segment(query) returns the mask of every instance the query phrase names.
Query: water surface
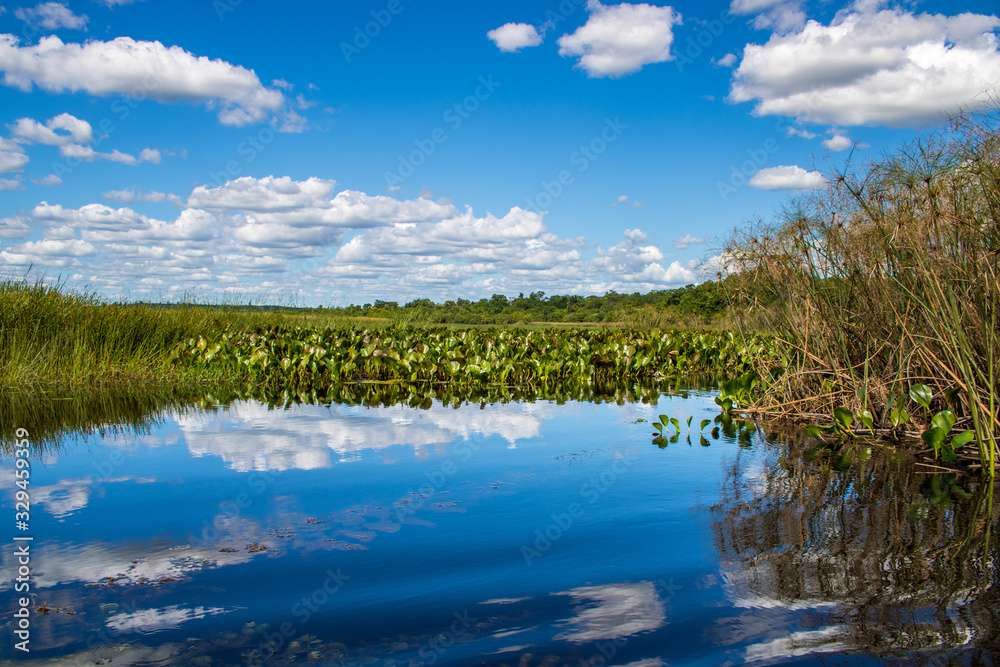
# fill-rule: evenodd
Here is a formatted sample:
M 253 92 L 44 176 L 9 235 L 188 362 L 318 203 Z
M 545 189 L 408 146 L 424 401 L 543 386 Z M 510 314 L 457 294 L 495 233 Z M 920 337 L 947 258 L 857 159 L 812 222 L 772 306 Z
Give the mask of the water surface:
M 662 412 L 697 424 L 718 414 L 711 393 L 662 396 L 658 404 L 537 401 L 376 406 L 335 404 L 274 407 L 248 400 L 202 409 L 173 409 L 142 427 L 98 435 L 83 442 L 66 437 L 38 450 L 32 472 L 35 612 L 30 657 L 15 654 L 8 630 L 0 640 L 4 664 L 219 665 L 306 664 L 548 665 L 925 664 L 990 664 L 997 640 L 996 551 L 985 491 L 968 482 L 918 474 L 907 459 L 858 448 L 833 454 L 735 429 L 703 444 L 695 432 L 662 449 L 651 443 L 650 421 Z M 13 547 L 4 549 L 3 608 L 15 609 Z M 12 480 L 12 458 L 4 457 L 5 479 Z M 13 481 L 5 492 L 5 507 L 13 507 Z

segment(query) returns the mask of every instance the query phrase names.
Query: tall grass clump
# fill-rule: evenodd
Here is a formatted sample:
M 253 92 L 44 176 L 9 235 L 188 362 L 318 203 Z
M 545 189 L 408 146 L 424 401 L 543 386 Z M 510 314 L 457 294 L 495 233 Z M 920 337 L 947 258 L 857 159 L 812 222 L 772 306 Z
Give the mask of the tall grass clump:
M 21 281 L 0 281 L 0 389 L 21 390 L 50 386 L 73 387 L 102 385 L 123 388 L 135 385 L 178 384 L 230 378 L 210 369 L 179 367 L 170 354 L 179 343 L 204 334 L 235 333 L 284 324 L 307 325 L 344 325 L 340 317 L 280 311 L 255 310 L 249 307 L 188 304 L 163 306 L 106 302 L 92 294 L 72 291 L 63 285 Z
M 25 388 L 40 384 L 93 384 L 160 379 L 172 374 L 166 352 L 192 330 L 190 318 L 145 307 L 101 303 L 95 296 L 71 292 L 58 285 L 7 281 L 0 283 L 0 386 L 7 388 Z
M 958 115 L 947 127 L 860 167 L 830 177 L 827 188 L 799 199 L 774 223 L 757 222 L 734 232 L 724 249 L 735 277 L 729 281 L 741 326 L 772 331 L 789 349 L 786 368 L 765 394 L 761 407 L 786 414 L 828 413 L 837 406 L 870 411 L 883 429 L 898 427 L 901 399 L 913 385 L 928 385 L 933 397 L 928 410 L 914 410 L 913 423 L 926 427 L 934 410 L 949 409 L 974 432 L 981 464 L 991 471 L 997 458 L 1000 345 L 998 333 L 1000 230 L 1000 104 L 996 101 Z

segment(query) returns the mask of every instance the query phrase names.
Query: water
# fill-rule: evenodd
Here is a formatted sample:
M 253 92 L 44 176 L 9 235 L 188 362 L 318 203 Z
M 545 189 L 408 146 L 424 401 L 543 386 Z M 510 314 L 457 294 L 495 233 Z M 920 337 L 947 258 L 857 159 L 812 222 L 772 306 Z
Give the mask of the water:
M 31 528 L 34 605 L 30 656 L 14 651 L 9 613 L 0 642 L 4 665 L 234 665 L 307 664 L 546 665 L 929 664 L 992 664 L 997 646 L 996 540 L 988 493 L 968 480 L 920 475 L 908 459 L 858 448 L 830 453 L 731 427 L 706 447 L 684 424 L 718 415 L 711 393 L 661 397 L 658 405 L 547 401 L 426 406 L 301 405 L 274 409 L 252 400 L 201 409 L 170 408 L 160 419 L 86 440 L 50 437 L 33 458 Z M 652 443 L 650 422 L 663 412 L 682 421 L 682 437 L 662 449 Z M 16 609 L 14 547 L 5 545 L 0 600 L 7 611 Z M 13 458 L 4 455 L 4 507 L 13 509 Z

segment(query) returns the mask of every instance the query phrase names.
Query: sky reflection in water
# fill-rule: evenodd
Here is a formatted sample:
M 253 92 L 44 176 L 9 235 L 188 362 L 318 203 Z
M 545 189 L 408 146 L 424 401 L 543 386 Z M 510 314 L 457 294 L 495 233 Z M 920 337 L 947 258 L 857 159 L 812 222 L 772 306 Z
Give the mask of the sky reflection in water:
M 961 511 L 929 504 L 898 461 L 892 482 L 873 460 L 861 467 L 870 483 L 897 489 L 880 501 L 857 491 L 847 474 L 817 472 L 781 446 L 756 436 L 750 449 L 726 437 L 701 447 L 697 435 L 661 450 L 651 443 L 649 420 L 664 412 L 695 424 L 717 414 L 711 396 L 695 392 L 687 398 L 665 396 L 659 405 L 534 402 L 446 407 L 297 406 L 283 411 L 246 401 L 213 410 L 173 412 L 147 433 L 111 436 L 40 453 L 32 477 L 36 603 L 54 610 L 33 619 L 32 660 L 15 655 L 7 632 L 0 649 L 10 664 L 115 664 L 237 665 L 307 663 L 562 665 L 766 664 L 826 659 L 875 664 L 893 652 L 857 630 L 862 615 L 882 633 L 920 635 L 906 650 L 938 650 L 964 641 L 925 606 L 941 597 L 924 579 L 866 577 L 850 568 L 897 556 L 939 575 L 942 563 L 923 554 L 960 528 Z M 996 617 L 982 611 L 982 581 L 993 577 L 992 550 L 951 587 L 970 594 L 944 608 L 973 620 L 963 639 L 974 648 L 992 640 Z M 921 506 L 927 518 L 900 527 L 895 548 L 869 529 L 888 527 L 887 514 Z M 12 559 L 6 550 L 0 595 L 6 608 L 14 608 Z M 789 527 L 803 497 L 820 506 L 794 537 Z M 865 605 L 856 594 L 866 586 L 898 587 Z M 839 578 L 824 570 L 826 560 L 844 568 Z M 838 513 L 856 516 L 846 533 Z

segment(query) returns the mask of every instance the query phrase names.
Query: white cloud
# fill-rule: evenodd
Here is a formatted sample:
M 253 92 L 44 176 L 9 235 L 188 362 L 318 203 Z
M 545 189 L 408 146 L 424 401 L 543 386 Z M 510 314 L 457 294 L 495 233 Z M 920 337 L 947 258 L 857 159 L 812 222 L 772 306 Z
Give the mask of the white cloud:
M 834 133 L 831 137 L 823 141 L 822 145 L 831 151 L 837 152 L 845 150 L 853 146 L 852 140 L 848 137 L 839 133 Z
M 140 0 L 95 0 L 95 1 L 108 7 L 112 9 L 117 6 L 121 6 L 130 5 Z
M 693 245 L 700 245 L 708 242 L 710 238 L 698 238 L 687 232 L 684 237 L 674 240 L 673 244 L 676 249 L 686 249 Z
M 144 192 L 138 188 L 134 187 L 128 189 L 116 191 L 110 191 L 104 192 L 102 196 L 106 199 L 126 204 L 132 204 L 136 202 L 147 202 L 156 203 L 167 202 L 178 207 L 182 206 L 182 202 L 181 198 L 174 194 L 154 191 Z
M 21 146 L 14 142 L 0 137 L 0 174 L 20 172 L 29 161 L 28 157 Z
M 158 163 L 161 157 L 160 152 L 154 149 L 144 149 L 139 158 L 115 149 L 108 153 L 97 152 L 90 146 L 70 143 L 60 146 L 60 154 L 65 157 L 91 162 L 98 160 L 106 160 L 132 166 L 136 165 L 143 161 Z
M 86 30 L 88 17 L 84 15 L 75 15 L 65 3 L 51 2 L 39 3 L 35 8 L 17 8 L 14 13 L 15 17 L 29 24 L 51 31 L 62 28 L 78 30 Z
M 736 55 L 732 53 L 727 53 L 716 61 L 715 62 L 716 65 L 722 67 L 733 67 L 738 59 Z
M 792 116 L 804 121 L 837 126 L 880 125 L 896 127 L 925 125 L 974 102 L 990 86 L 1000 81 L 1000 40 L 995 32 L 1000 26 L 1000 17 L 968 13 L 952 16 L 907 13 L 899 9 L 872 12 L 842 11 L 828 26 L 812 20 L 798 31 L 773 35 L 765 45 L 750 44 L 745 47 L 742 62 L 734 74 L 730 97 L 731 102 L 756 101 L 754 114 Z
M 8 126 L 11 130 L 13 136 L 26 142 L 58 146 L 69 143 L 88 143 L 94 140 L 93 129 L 88 122 L 75 117 L 68 113 L 62 113 L 50 119 L 44 124 L 27 117 L 21 118 Z
M 156 164 L 160 163 L 162 157 L 160 151 L 155 149 L 146 148 L 141 151 L 139 156 L 139 160 Z
M 32 182 L 38 185 L 49 187 L 57 187 L 63 185 L 63 180 L 54 174 L 50 174 L 40 179 L 32 179 Z
M 17 36 L 0 33 L 0 70 L 4 71 L 3 84 L 29 92 L 34 85 L 50 93 L 83 91 L 94 96 L 126 95 L 140 89 L 148 97 L 163 102 L 207 102 L 211 108 L 217 108 L 222 124 L 240 126 L 264 120 L 282 109 L 286 100 L 280 91 L 263 87 L 255 72 L 221 60 L 198 57 L 179 47 L 167 47 L 156 41 L 137 41 L 125 36 L 106 42 L 94 40 L 83 43 L 64 43 L 56 36 L 43 37 L 36 46 L 20 46 Z
M 77 239 L 69 240 L 44 240 L 24 243 L 11 249 L 13 253 L 32 255 L 40 257 L 81 257 L 95 255 L 98 249 L 91 244 Z
M 681 16 L 668 6 L 662 7 L 646 4 L 622 4 L 606 6 L 598 0 L 588 0 L 586 7 L 591 13 L 587 23 L 572 34 L 563 36 L 558 40 L 560 56 L 579 56 L 578 67 L 585 70 L 591 78 L 618 77 L 638 71 L 647 64 L 663 62 L 673 59 L 670 50 L 674 38 L 673 27 L 681 22 Z
M 789 136 L 798 136 L 802 138 L 808 139 L 812 139 L 816 138 L 816 134 L 807 130 L 793 126 L 789 126 L 786 131 Z
M 269 176 L 259 179 L 248 177 L 239 178 L 217 187 L 201 186 L 195 188 L 188 200 L 188 206 L 217 210 L 238 210 L 248 212 L 263 212 L 290 211 L 308 207 L 316 207 L 328 200 L 336 185 L 336 181 L 312 177 L 304 181 L 295 181 L 288 177 L 277 177 Z
M 807 171 L 797 166 L 778 166 L 759 170 L 747 183 L 752 187 L 765 190 L 776 190 L 783 189 L 806 190 L 820 189 L 826 186 L 826 179 L 820 171 Z
M 772 29 L 782 32 L 800 28 L 805 22 L 806 16 L 802 9 L 802 0 L 732 0 L 730 11 L 738 15 L 754 15 L 753 26 L 758 29 Z
M 6 191 L 21 190 L 25 189 L 23 185 L 20 181 L 14 180 L 4 179 L 0 179 L 0 191 Z
M 644 205 L 637 201 L 631 200 L 627 195 L 622 195 L 617 199 L 616 203 L 612 204 L 612 207 L 644 208 Z
M 542 43 L 543 37 L 533 25 L 521 23 L 508 23 L 487 33 L 487 37 L 494 42 L 499 49 L 504 52 L 516 52 L 524 48 L 537 46 Z
M 438 299 L 528 291 L 583 294 L 654 289 L 696 281 L 690 266 L 664 262 L 664 254 L 638 229 L 626 230 L 624 241 L 606 249 L 585 238 L 565 238 L 547 231 L 542 215 L 515 207 L 502 216 L 476 216 L 470 208 L 460 214 L 450 202 L 425 199 L 402 200 L 352 191 L 335 192 L 335 181 L 317 178 L 295 181 L 287 177 L 241 178 L 219 187 L 197 187 L 185 201 L 172 195 L 133 188 L 106 191 L 105 198 L 125 204 L 137 202 L 170 202 L 183 208 L 174 220 L 156 220 L 130 209 L 93 204 L 71 209 L 43 202 L 24 214 L 0 221 L 0 236 L 22 240 L 19 245 L 0 246 L 0 266 L 16 271 L 31 264 L 47 270 L 65 271 L 110 297 L 127 293 L 133 298 L 171 299 L 193 290 L 210 298 L 222 298 L 230 292 L 259 301 L 301 300 L 328 304 L 339 298 L 359 303 L 381 298 L 403 301 L 418 297 Z

